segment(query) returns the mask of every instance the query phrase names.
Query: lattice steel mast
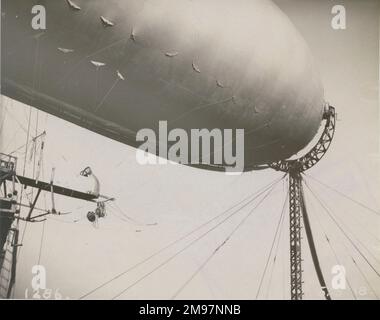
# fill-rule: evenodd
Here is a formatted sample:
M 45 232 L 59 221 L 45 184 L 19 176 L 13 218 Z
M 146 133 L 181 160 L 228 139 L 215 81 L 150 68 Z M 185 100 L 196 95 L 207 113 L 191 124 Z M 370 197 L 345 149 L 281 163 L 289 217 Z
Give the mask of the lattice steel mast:
M 289 178 L 289 206 L 290 250 L 290 268 L 291 300 L 301 300 L 303 296 L 302 285 L 302 274 L 301 229 L 301 219 L 303 219 L 305 230 L 309 245 L 313 261 L 320 285 L 326 299 L 330 301 L 330 296 L 320 267 L 318 258 L 307 213 L 303 190 L 302 178 L 301 174 L 315 165 L 323 158 L 331 144 L 334 136 L 336 124 L 336 115 L 334 107 L 328 106 L 324 112 L 323 119 L 326 121 L 324 130 L 321 137 L 316 145 L 304 156 L 298 159 L 281 161 L 271 164 L 270 167 L 278 171 L 288 172 Z
M 302 216 L 301 209 L 301 188 L 302 183 L 300 174 L 298 170 L 292 168 L 289 172 L 289 220 L 290 242 L 290 261 L 291 283 L 291 295 L 292 299 L 298 300 L 302 299 L 303 292 L 302 291 L 302 269 L 301 246 L 301 220 Z

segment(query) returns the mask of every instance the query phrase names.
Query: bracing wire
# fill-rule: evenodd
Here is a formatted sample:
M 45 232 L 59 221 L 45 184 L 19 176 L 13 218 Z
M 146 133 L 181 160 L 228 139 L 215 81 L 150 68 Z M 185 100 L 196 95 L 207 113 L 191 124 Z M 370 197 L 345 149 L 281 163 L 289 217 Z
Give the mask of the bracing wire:
M 368 235 L 375 240 L 375 241 L 380 242 L 380 240 L 378 236 L 378 234 L 375 234 L 366 228 L 366 226 L 362 223 L 363 222 L 354 215 L 351 215 L 351 216 L 355 223 L 357 227 L 359 227 L 365 231 L 367 235 Z
M 20 128 L 19 128 L 15 130 L 12 136 L 9 140 L 7 145 L 5 146 L 4 151 L 6 152 L 10 146 L 11 146 L 14 141 L 20 130 Z
M 348 255 L 351 259 L 354 265 L 366 283 L 373 293 L 378 300 L 379 298 L 377 295 L 375 290 L 374 290 L 366 276 L 360 267 L 355 260 L 351 255 L 347 247 L 344 243 L 342 243 Z M 326 239 L 330 246 L 333 252 L 336 251 L 332 248 L 331 241 L 325 232 L 325 235 Z M 357 297 L 350 284 L 349 280 L 347 278 L 347 282 L 354 297 L 357 299 Z M 337 254 L 335 254 L 337 258 L 338 263 L 339 263 L 338 259 Z M 321 227 L 323 228 L 322 224 L 320 222 Z
M 176 257 L 186 250 L 213 231 L 228 220 L 237 213 L 240 212 L 240 209 L 228 216 L 223 220 L 213 227 L 205 232 L 187 245 L 183 248 L 167 259 L 152 270 L 132 283 L 131 285 L 124 289 L 112 298 L 112 300 L 113 300 L 119 297 L 138 284 L 146 278 L 167 264 L 171 261 Z M 274 188 L 277 184 L 275 184 L 267 193 L 267 195 L 263 198 L 265 198 L 272 192 Z
M 43 221 L 42 228 L 40 243 L 39 250 L 38 258 L 38 262 L 37 265 L 40 265 L 42 253 L 44 237 L 45 233 L 45 225 L 46 221 Z
M 274 256 L 268 284 L 268 288 L 267 290 L 266 297 L 268 298 L 270 286 L 271 286 L 273 275 L 277 260 L 279 249 L 280 242 L 282 234 L 283 228 L 284 228 L 285 214 L 283 214 L 281 218 L 281 223 L 280 230 L 279 234 L 277 238 L 277 242 Z M 285 203 L 288 201 L 289 192 L 287 192 Z
M 4 124 L 7 116 L 7 112 L 3 112 L 5 113 L 0 113 L 3 116 L 1 120 L 0 131 L 0 133 L 2 133 L 4 128 Z M 4 107 L 4 110 L 6 110 L 5 102 L 4 101 L 5 99 L 3 95 L 1 95 L 0 98 L 1 99 L 0 102 L 1 107 Z
M 10 152 L 6 154 L 12 155 L 19 152 L 21 149 L 25 148 L 26 144 L 26 143 L 22 145 L 15 149 L 11 152 Z M 29 138 L 27 142 L 28 143 L 32 141 L 38 137 L 45 133 L 45 131 L 43 132 L 38 135 L 37 135 L 34 137 Z
M 256 293 L 256 295 L 255 299 L 257 300 L 261 290 L 264 278 L 265 278 L 266 273 L 269 263 L 275 244 L 276 239 L 279 232 L 280 227 L 282 219 L 283 218 L 287 202 L 288 195 L 287 195 L 284 202 L 280 216 L 276 229 L 275 233 L 271 246 L 269 254 L 267 258 L 267 259 L 263 273 L 261 277 L 258 289 Z
M 323 186 L 333 191 L 342 197 L 343 197 L 349 200 L 367 210 L 377 215 L 380 215 L 380 212 L 375 210 L 360 202 L 350 197 L 338 190 L 315 178 L 310 175 L 304 173 L 304 175 L 318 183 Z
M 366 276 L 357 263 L 355 259 L 351 256 L 350 257 L 351 259 L 361 275 L 377 299 L 379 300 L 379 297 L 376 292 L 373 288 L 370 282 Z
M 22 173 L 25 177 L 27 158 L 28 148 L 29 136 L 30 138 L 31 121 L 32 107 L 29 107 L 29 113 L 28 126 L 26 142 L 25 147 L 25 153 L 24 158 L 23 169 Z M 21 238 L 21 244 L 23 243 L 25 236 L 28 224 L 29 223 L 25 223 L 24 226 Z M 20 203 L 22 203 L 23 193 L 24 189 L 21 185 Z M 22 247 L 21 246 L 17 253 L 17 259 L 20 256 Z
M 45 236 L 46 221 L 46 219 L 43 223 L 41 235 L 39 251 L 38 258 L 38 265 L 40 265 L 42 253 L 43 248 L 43 244 Z M 42 177 L 44 177 L 44 167 L 43 158 L 41 159 Z M 45 211 L 46 209 L 46 193 L 44 193 L 44 201 Z
M 23 169 L 23 176 L 25 176 L 26 168 L 27 157 L 29 142 L 31 126 L 32 111 L 32 107 L 30 106 L 29 105 L 29 109 L 28 124 L 26 142 L 25 147 L 25 151 Z M 35 89 L 36 75 L 36 66 L 38 66 L 39 54 L 40 47 L 39 38 L 37 38 L 37 44 L 35 50 L 34 58 L 33 75 L 33 89 Z M 21 245 L 23 243 L 25 236 L 28 224 L 26 222 L 22 233 L 21 241 Z M 22 203 L 23 191 L 24 190 L 22 187 L 21 192 L 20 199 L 20 203 Z M 20 255 L 22 246 L 18 252 L 18 258 Z
M 215 216 L 191 231 L 187 233 L 183 236 L 173 241 L 146 258 L 113 277 L 109 280 L 101 284 L 95 288 L 80 297 L 79 299 L 83 299 L 123 276 L 128 273 L 140 266 L 149 261 L 163 252 L 172 247 L 183 240 L 184 240 L 203 228 L 237 207 L 241 205 L 248 200 L 250 201 L 239 208 L 242 209 L 252 202 L 258 197 L 269 189 L 275 184 L 282 180 L 284 178 L 282 177 L 278 179 L 265 186 L 252 195 L 251 195 L 219 214 Z
M 131 221 L 130 221 L 126 219 L 122 216 L 120 216 L 118 212 L 111 207 L 109 206 L 107 211 L 112 213 L 112 216 L 116 217 L 119 220 L 129 225 L 131 225 Z
M 25 127 L 15 116 L 8 112 L 7 112 L 8 110 L 6 106 L 4 106 L 4 108 L 7 113 L 16 123 L 19 127 L 21 129 L 27 134 L 28 130 Z
M 172 297 L 172 300 L 176 298 L 187 286 L 206 266 L 211 260 L 227 243 L 233 236 L 244 224 L 248 219 L 270 194 L 273 190 L 272 188 L 258 203 L 254 208 L 249 211 L 249 212 L 241 221 L 224 240 L 224 241 L 219 244 L 216 248 L 209 256 L 197 269 L 191 276 L 175 293 Z
M 379 298 L 370 283 L 366 276 L 360 267 L 355 260 L 351 255 L 346 245 L 342 242 L 342 244 L 344 247 L 348 255 L 352 261 L 355 267 L 358 271 L 366 283 L 373 293 L 378 300 Z M 347 282 L 355 298 L 356 299 L 357 299 L 356 295 L 353 290 L 352 287 L 352 285 L 351 287 L 349 281 L 347 278 Z M 326 239 L 329 243 L 331 247 L 331 241 L 325 233 Z M 322 228 L 324 227 L 320 224 Z
M 131 222 L 137 226 L 154 226 L 158 224 L 156 223 L 142 223 L 133 218 L 129 216 L 115 203 L 111 202 L 109 205 L 111 208 L 114 207 L 114 209 L 120 213 L 122 217 L 123 217 L 127 220 Z
M 364 248 L 366 249 L 369 254 L 376 262 L 380 264 L 380 262 L 377 257 L 376 258 L 373 254 L 365 245 L 360 239 L 356 237 L 354 233 L 347 227 L 347 225 L 342 222 L 339 223 L 338 219 L 329 209 L 330 214 L 334 217 L 335 217 L 335 222 L 346 227 L 351 233 L 352 237 Z M 322 204 L 328 209 L 326 203 Z M 377 237 L 375 237 L 372 235 L 376 240 L 377 241 L 378 241 Z M 313 195 L 316 196 L 315 192 L 314 191 Z M 318 201 L 322 201 L 320 197 Z M 306 180 L 305 183 L 306 184 L 307 184 Z M 367 233 L 370 234 L 371 236 L 371 233 Z M 310 187 L 309 188 L 311 191 Z
M 309 186 L 305 180 L 305 183 L 306 186 L 314 197 L 320 204 L 324 210 L 335 224 L 338 228 L 348 240 L 356 250 L 371 268 L 376 274 L 380 278 L 380 274 L 373 265 L 364 254 L 351 238 L 346 232 L 340 225 L 335 218 L 328 208 L 327 208 L 323 202 L 314 192 Z
M 327 231 L 326 230 L 323 226 L 321 221 L 317 214 L 315 214 L 315 217 L 325 238 L 325 239 L 329 246 L 333 254 L 338 265 L 342 265 L 339 258 L 337 253 L 332 245 L 331 240 L 331 238 L 327 235 Z M 346 280 L 349 288 L 355 300 L 357 300 L 357 297 L 348 278 Z M 313 209 L 312 211 L 314 211 Z

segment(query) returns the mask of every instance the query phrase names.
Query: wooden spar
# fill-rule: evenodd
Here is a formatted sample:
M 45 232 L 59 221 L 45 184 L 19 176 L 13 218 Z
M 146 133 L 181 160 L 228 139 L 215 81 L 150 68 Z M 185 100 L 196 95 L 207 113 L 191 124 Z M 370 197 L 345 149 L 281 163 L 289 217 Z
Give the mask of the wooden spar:
M 82 192 L 67 188 L 55 185 L 51 185 L 50 183 L 40 181 L 36 182 L 35 179 L 32 179 L 25 177 L 17 175 L 16 178 L 20 183 L 20 184 L 50 192 L 52 187 L 53 192 L 60 195 L 67 196 L 73 198 L 90 202 L 94 202 L 98 197 L 95 195 L 88 193 Z M 7 177 L 6 180 L 12 181 L 12 177 Z

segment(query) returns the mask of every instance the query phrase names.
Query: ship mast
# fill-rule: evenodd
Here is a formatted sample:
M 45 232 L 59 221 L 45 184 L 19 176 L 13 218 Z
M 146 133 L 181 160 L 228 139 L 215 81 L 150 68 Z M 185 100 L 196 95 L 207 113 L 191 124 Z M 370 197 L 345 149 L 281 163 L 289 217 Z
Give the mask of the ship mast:
M 18 221 L 21 220 L 27 223 L 38 222 L 42 222 L 48 215 L 61 215 L 56 210 L 54 204 L 54 195 L 56 194 L 71 198 L 94 203 L 98 206 L 102 203 L 104 208 L 104 202 L 98 200 L 102 197 L 97 193 L 87 193 L 68 188 L 65 188 L 54 184 L 53 177 L 49 183 L 35 180 L 21 175 L 17 175 L 16 171 L 17 167 L 17 158 L 13 156 L 0 153 L 0 186 L 3 190 L 3 196 L 0 196 L 0 298 L 9 299 L 11 296 L 16 277 L 17 250 L 22 244 L 18 242 Z M 45 211 L 41 214 L 33 214 L 36 209 L 36 205 L 41 192 L 50 192 L 52 199 L 52 210 Z M 20 203 L 16 185 L 22 185 L 24 188 L 29 187 L 38 190 L 31 204 L 27 205 Z M 21 217 L 21 207 L 28 207 L 29 211 L 26 217 Z M 106 201 L 112 200 L 108 198 Z

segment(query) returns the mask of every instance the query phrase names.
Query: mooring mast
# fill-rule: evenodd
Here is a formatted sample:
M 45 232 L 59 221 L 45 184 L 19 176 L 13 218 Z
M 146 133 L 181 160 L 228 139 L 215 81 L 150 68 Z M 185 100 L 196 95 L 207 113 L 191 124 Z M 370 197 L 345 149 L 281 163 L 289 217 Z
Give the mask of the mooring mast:
M 0 298 L 9 299 L 11 296 L 16 277 L 17 249 L 23 245 L 18 242 L 19 229 L 18 231 L 18 221 L 21 220 L 27 223 L 38 222 L 42 222 L 47 215 L 61 215 L 56 210 L 54 204 L 54 195 L 56 194 L 71 198 L 96 203 L 97 209 L 100 207 L 104 208 L 104 203 L 114 199 L 106 198 L 104 202 L 98 200 L 104 196 L 99 195 L 99 188 L 97 184 L 97 193 L 91 192 L 87 193 L 55 185 L 52 178 L 50 183 L 44 182 L 26 177 L 17 175 L 16 171 L 17 163 L 17 158 L 10 155 L 0 153 L 0 188 L 3 188 L 3 197 L 0 196 Z M 37 209 L 36 206 L 38 199 L 42 191 L 50 192 L 52 201 L 52 210 L 45 210 L 43 214 L 33 215 L 33 211 Z M 20 202 L 16 188 L 17 183 L 25 188 L 30 187 L 38 190 L 33 200 L 29 205 L 25 205 Z M 20 214 L 22 206 L 29 208 L 27 216 L 23 218 Z
M 282 171 L 288 173 L 289 179 L 289 219 L 290 241 L 290 274 L 291 296 L 291 300 L 302 300 L 303 295 L 302 286 L 302 273 L 301 228 L 301 219 L 302 219 L 317 276 L 322 290 L 326 299 L 331 300 L 320 266 L 318 257 L 315 246 L 304 197 L 302 179 L 302 173 L 314 166 L 323 158 L 330 146 L 334 136 L 336 124 L 336 117 L 335 108 L 331 106 L 327 106 L 324 111 L 323 118 L 325 121 L 325 128 L 317 144 L 305 155 L 299 159 L 279 161 L 271 164 L 270 167 L 278 171 Z

